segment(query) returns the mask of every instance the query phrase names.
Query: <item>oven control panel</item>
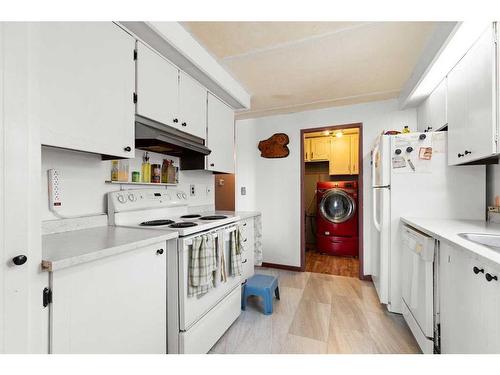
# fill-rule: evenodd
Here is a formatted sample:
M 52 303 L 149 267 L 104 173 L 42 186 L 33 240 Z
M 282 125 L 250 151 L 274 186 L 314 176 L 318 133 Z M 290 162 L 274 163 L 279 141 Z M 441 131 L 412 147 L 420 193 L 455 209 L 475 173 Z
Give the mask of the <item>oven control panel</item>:
M 164 189 L 136 189 L 132 190 L 122 190 L 108 193 L 108 211 L 116 212 L 154 208 L 170 207 L 183 206 L 188 204 L 188 195 L 183 191 L 175 189 L 168 190 Z

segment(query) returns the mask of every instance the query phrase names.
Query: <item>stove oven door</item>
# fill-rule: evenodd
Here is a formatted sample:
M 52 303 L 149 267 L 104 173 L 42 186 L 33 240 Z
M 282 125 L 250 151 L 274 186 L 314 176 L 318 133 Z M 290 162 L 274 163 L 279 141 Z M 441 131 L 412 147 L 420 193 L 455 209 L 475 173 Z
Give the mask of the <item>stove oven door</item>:
M 221 273 L 222 265 L 219 256 L 217 262 L 218 266 L 215 275 L 215 286 L 209 289 L 207 293 L 197 296 L 188 297 L 189 268 L 189 264 L 193 240 L 197 236 L 195 235 L 180 239 L 179 270 L 179 305 L 180 331 L 187 331 L 224 299 L 236 288 L 240 288 L 242 276 L 231 276 L 230 263 L 230 234 L 238 229 L 235 225 L 231 225 L 218 230 L 214 233 L 217 237 L 216 241 L 217 251 L 224 254 L 224 263 L 227 277 L 225 282 L 221 280 Z

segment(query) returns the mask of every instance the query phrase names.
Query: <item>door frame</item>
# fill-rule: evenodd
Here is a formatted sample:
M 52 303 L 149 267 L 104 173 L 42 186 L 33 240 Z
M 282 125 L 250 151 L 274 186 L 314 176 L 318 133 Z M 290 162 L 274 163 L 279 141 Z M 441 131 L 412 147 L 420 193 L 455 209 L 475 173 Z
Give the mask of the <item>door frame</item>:
M 359 241 L 358 245 L 359 263 L 359 279 L 369 279 L 369 276 L 364 276 L 364 268 L 363 266 L 364 254 L 363 215 L 363 209 L 364 205 L 363 200 L 363 123 L 352 123 L 348 124 L 334 125 L 312 128 L 300 129 L 300 198 L 301 204 L 300 225 L 301 231 L 300 235 L 301 263 L 300 270 L 305 272 L 305 265 L 306 235 L 305 231 L 306 229 L 303 214 L 305 210 L 305 204 L 304 195 L 305 189 L 304 185 L 305 175 L 304 138 L 306 133 L 325 131 L 329 130 L 334 131 L 345 129 L 350 129 L 355 128 L 359 129 L 358 152 L 359 167 L 358 180 L 358 221 Z

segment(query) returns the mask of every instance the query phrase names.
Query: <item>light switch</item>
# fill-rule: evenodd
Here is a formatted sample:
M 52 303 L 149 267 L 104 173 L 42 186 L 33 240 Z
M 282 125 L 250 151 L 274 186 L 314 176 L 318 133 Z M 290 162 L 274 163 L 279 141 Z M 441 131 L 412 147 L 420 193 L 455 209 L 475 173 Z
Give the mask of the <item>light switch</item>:
M 241 187 L 241 195 L 246 195 L 246 187 Z

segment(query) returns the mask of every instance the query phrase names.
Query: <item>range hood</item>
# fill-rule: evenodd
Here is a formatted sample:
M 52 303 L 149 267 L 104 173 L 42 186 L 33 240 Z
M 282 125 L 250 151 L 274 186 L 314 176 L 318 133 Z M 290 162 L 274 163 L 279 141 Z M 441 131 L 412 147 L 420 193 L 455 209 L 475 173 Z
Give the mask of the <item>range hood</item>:
M 158 153 L 171 155 L 180 157 L 180 168 L 184 170 L 201 169 L 205 169 L 205 156 L 211 153 L 211 150 L 206 147 L 203 139 L 198 137 L 181 131 L 175 128 L 138 115 L 135 116 L 135 148 Z

